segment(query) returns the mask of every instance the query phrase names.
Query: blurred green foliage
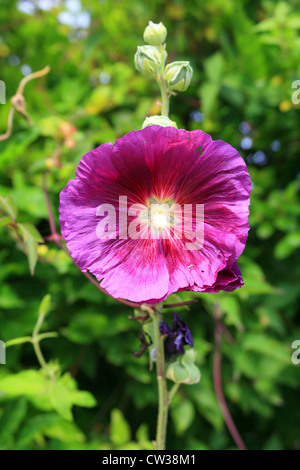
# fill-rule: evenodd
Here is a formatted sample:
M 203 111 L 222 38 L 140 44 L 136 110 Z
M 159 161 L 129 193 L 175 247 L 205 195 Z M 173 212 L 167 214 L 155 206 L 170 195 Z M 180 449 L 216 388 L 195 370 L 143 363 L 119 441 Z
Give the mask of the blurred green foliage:
M 158 89 L 134 70 L 133 57 L 148 20 L 163 21 L 168 29 L 169 60 L 190 60 L 195 72 L 189 91 L 172 98 L 170 118 L 189 130 L 200 128 L 238 148 L 247 161 L 253 183 L 249 241 L 239 264 L 246 284 L 242 289 L 230 294 L 179 294 L 182 299 L 198 298 L 200 302 L 188 310 L 178 310 L 193 332 L 202 379 L 198 385 L 181 387 L 172 404 L 167 446 L 172 449 L 234 449 L 234 444 L 225 426 L 214 391 L 212 378 L 214 339 L 213 303 L 217 301 L 223 313 L 223 321 L 235 341 L 230 345 L 224 337 L 222 345 L 224 392 L 236 424 L 248 447 L 254 449 L 299 449 L 299 401 L 300 367 L 291 363 L 292 341 L 300 338 L 299 317 L 300 272 L 299 191 L 300 106 L 292 103 L 292 82 L 300 78 L 300 14 L 297 1 L 245 0 L 144 1 L 114 0 L 83 0 L 79 11 L 77 1 L 0 0 L 0 79 L 6 83 L 7 104 L 0 105 L 0 133 L 5 132 L 9 108 L 9 98 L 13 96 L 23 75 L 50 65 L 51 71 L 46 77 L 27 83 L 25 90 L 27 109 L 34 123 L 31 128 L 19 114 L 15 116 L 12 137 L 0 144 L 0 262 L 0 339 L 6 342 L 14 340 L 7 349 L 7 365 L 0 365 L 0 449 L 151 449 L 154 435 L 157 396 L 155 374 L 148 370 L 147 354 L 138 359 L 130 354 L 139 349 L 139 323 L 128 320 L 131 310 L 102 294 L 84 278 L 68 257 L 54 243 L 42 241 L 50 232 L 42 187 L 45 170 L 57 226 L 58 194 L 74 173 L 81 156 L 99 144 L 112 141 L 130 130 L 140 128 L 145 116 L 158 113 Z M 59 378 L 54 382 L 39 366 L 30 340 L 42 300 L 46 294 L 51 294 L 50 310 L 41 327 L 41 333 L 56 331 L 59 337 L 45 337 L 40 345 L 49 367 Z

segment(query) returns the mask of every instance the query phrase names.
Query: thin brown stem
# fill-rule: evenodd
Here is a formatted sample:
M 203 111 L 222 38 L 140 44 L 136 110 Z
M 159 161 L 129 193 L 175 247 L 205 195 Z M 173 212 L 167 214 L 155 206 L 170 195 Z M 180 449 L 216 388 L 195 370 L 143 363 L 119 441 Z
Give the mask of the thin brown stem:
M 57 233 L 54 218 L 51 203 L 47 187 L 47 173 L 44 173 L 43 178 L 43 190 L 46 204 L 48 217 L 51 234 L 52 236 L 57 235 Z
M 223 332 L 222 324 L 220 320 L 220 310 L 218 305 L 214 305 L 215 334 L 215 346 L 213 364 L 213 372 L 214 386 L 216 394 L 223 417 L 227 427 L 231 435 L 237 446 L 241 450 L 246 450 L 246 447 L 239 433 L 233 420 L 226 402 L 223 391 L 222 384 L 222 371 L 221 373 L 222 360 L 221 347 Z
M 134 316 L 129 316 L 128 319 L 132 321 L 140 321 L 144 322 L 149 318 L 150 314 L 148 314 L 144 316 L 138 316 L 132 317 Z
M 50 72 L 50 68 L 51 67 L 47 66 L 45 68 L 39 71 L 31 73 L 22 79 L 18 87 L 16 95 L 17 94 L 23 94 L 25 85 L 30 81 L 37 78 L 40 78 L 46 75 Z
M 191 299 L 193 300 L 176 303 L 168 304 L 163 305 L 163 308 L 173 308 L 177 307 L 186 306 L 197 303 L 199 301 L 196 299 Z
M 16 109 L 12 106 L 10 110 L 8 115 L 7 128 L 6 132 L 4 134 L 0 135 L 0 141 L 2 141 L 6 140 L 11 136 L 13 125 L 13 121 L 15 110 Z
M 0 136 L 0 141 L 6 140 L 11 136 L 13 127 L 13 122 L 15 111 L 17 111 L 22 117 L 26 119 L 29 125 L 33 125 L 31 119 L 26 110 L 26 103 L 25 99 L 23 95 L 25 85 L 30 81 L 34 79 L 39 78 L 45 75 L 50 72 L 50 67 L 46 66 L 45 68 L 39 71 L 32 73 L 27 76 L 23 78 L 19 84 L 16 94 L 11 98 L 11 107 L 8 116 L 7 125 L 7 129 L 5 133 Z

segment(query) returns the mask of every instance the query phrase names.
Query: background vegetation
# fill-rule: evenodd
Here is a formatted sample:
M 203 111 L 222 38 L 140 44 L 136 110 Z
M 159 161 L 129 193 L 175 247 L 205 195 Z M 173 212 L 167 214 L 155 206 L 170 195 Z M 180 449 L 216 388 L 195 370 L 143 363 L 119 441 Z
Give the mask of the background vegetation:
M 235 422 L 249 449 L 300 449 L 299 416 L 300 365 L 291 364 L 292 340 L 300 339 L 299 316 L 300 273 L 299 252 L 299 148 L 300 105 L 292 104 L 292 82 L 300 78 L 300 14 L 296 1 L 246 0 L 143 1 L 113 0 L 62 1 L 58 0 L 0 0 L 0 78 L 7 86 L 7 104 L 0 105 L 0 133 L 5 131 L 10 102 L 23 76 L 49 65 L 52 70 L 47 76 L 27 83 L 24 93 L 32 127 L 16 112 L 12 137 L 0 143 L 1 244 L 0 259 L 0 339 L 7 343 L 7 365 L 0 365 L 0 449 L 83 449 L 150 448 L 154 436 L 157 393 L 154 373 L 148 370 L 148 354 L 137 360 L 130 353 L 139 349 L 139 324 L 128 319 L 133 310 L 105 296 L 85 278 L 62 250 L 49 240 L 50 231 L 43 189 L 43 176 L 48 171 L 47 184 L 58 230 L 58 194 L 74 174 L 81 155 L 102 143 L 112 141 L 133 129 L 139 129 L 145 116 L 158 113 L 158 89 L 134 70 L 133 57 L 149 19 L 164 22 L 168 29 L 169 60 L 190 60 L 194 70 L 193 82 L 188 91 L 172 99 L 170 117 L 187 130 L 202 129 L 238 148 L 246 160 L 253 182 L 249 242 L 239 262 L 246 286 L 231 294 L 180 294 L 181 300 L 196 298 L 200 301 L 188 310 L 177 310 L 193 332 L 202 379 L 198 385 L 182 386 L 171 408 L 167 446 L 171 449 L 228 449 L 236 446 L 226 428 L 213 388 L 214 321 L 212 313 L 213 302 L 220 306 L 226 331 L 222 344 L 224 393 Z M 59 336 L 44 339 L 40 344 L 48 366 L 41 370 L 32 344 L 28 342 L 38 318 L 39 313 L 47 313 L 40 332 L 56 332 Z M 36 248 L 38 256 L 34 277 L 30 273 L 27 256 L 33 270 Z M 169 311 L 165 317 L 171 321 L 173 312 Z M 8 342 L 26 336 L 24 340 Z

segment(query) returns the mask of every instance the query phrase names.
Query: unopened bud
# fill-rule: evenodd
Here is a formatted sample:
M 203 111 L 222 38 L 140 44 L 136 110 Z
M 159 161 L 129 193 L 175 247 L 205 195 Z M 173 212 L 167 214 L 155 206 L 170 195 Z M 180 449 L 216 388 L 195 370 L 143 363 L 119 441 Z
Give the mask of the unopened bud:
M 177 128 L 177 126 L 176 122 L 170 120 L 168 117 L 159 115 L 154 115 L 156 116 L 146 117 L 146 118 L 143 123 L 142 128 L 143 129 L 148 126 L 154 125 L 158 125 L 164 127 L 173 127 Z
M 136 69 L 144 75 L 151 75 L 156 74 L 159 70 L 161 62 L 161 55 L 157 48 L 153 46 L 138 46 L 137 51 L 135 55 L 135 65 Z
M 167 368 L 166 373 L 166 377 L 170 380 L 176 383 L 192 384 L 196 384 L 200 381 L 201 375 L 200 371 L 195 364 L 195 360 L 196 352 L 192 349 L 185 351 L 184 355 L 178 356 L 175 362 L 171 362 Z
M 164 26 L 162 22 L 158 23 L 154 23 L 150 20 L 149 23 L 144 32 L 144 41 L 149 44 L 152 45 L 157 46 L 162 45 L 165 41 L 167 34 L 167 30 L 165 26 Z
M 191 81 L 193 71 L 190 65 L 189 61 L 176 61 L 167 65 L 165 71 L 164 78 L 168 85 L 169 89 L 177 91 L 185 91 L 188 87 Z
M 48 295 L 44 296 L 39 307 L 39 314 L 42 315 L 47 315 L 51 309 L 51 296 L 50 294 L 46 294 Z

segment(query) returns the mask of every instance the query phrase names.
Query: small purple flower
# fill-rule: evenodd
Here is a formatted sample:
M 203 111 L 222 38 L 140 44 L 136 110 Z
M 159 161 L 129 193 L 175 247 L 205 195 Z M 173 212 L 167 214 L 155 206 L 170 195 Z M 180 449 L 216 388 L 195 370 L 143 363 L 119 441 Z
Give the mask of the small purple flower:
M 172 330 L 168 327 L 166 323 L 161 322 L 159 327 L 161 335 L 166 336 L 164 344 L 165 350 L 165 356 L 167 362 L 172 356 L 184 354 L 184 345 L 189 345 L 192 349 L 193 345 L 193 338 L 190 330 L 184 321 L 174 312 L 174 317 L 173 321 Z

